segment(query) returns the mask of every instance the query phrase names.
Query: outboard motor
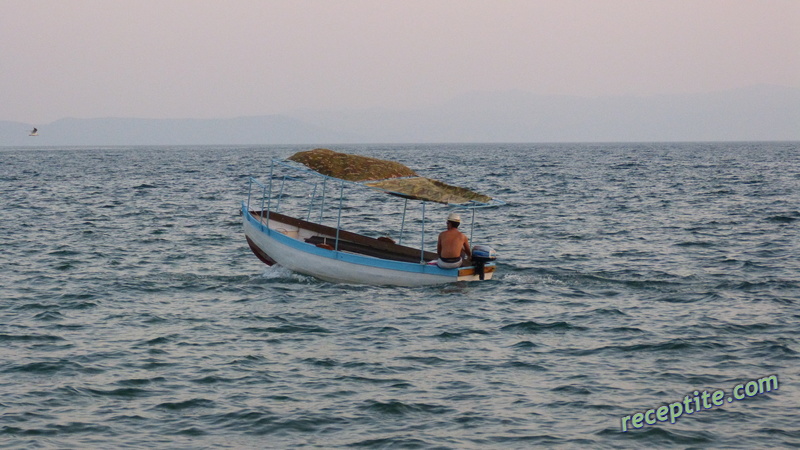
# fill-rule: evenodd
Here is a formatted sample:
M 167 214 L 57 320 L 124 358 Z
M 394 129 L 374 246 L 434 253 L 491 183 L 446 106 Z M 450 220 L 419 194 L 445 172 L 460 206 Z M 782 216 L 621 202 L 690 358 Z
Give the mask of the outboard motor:
M 496 251 L 492 247 L 485 245 L 475 245 L 472 250 L 472 260 L 480 280 L 484 280 L 484 273 L 485 263 L 496 261 Z

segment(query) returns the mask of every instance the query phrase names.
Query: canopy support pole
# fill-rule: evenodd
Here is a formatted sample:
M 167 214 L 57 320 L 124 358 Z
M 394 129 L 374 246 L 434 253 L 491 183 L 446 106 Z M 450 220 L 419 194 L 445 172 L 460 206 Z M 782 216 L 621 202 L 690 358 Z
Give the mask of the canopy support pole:
M 326 191 L 326 185 L 327 177 L 323 178 L 322 194 L 320 210 L 320 213 L 318 221 L 319 224 L 322 224 L 322 222 L 324 211 L 324 207 Z
M 402 218 L 401 222 L 401 226 L 399 240 L 399 244 L 397 245 L 402 245 L 404 227 L 404 223 L 405 221 L 407 208 L 408 198 L 404 198 L 404 206 Z
M 248 187 L 247 206 L 246 208 L 248 213 L 250 212 L 250 206 L 251 194 L 252 190 L 253 178 L 249 177 Z
M 421 249 L 420 264 L 424 264 L 424 248 L 425 226 L 425 209 L 426 203 L 424 200 L 422 203 L 422 228 L 421 245 Z
M 315 199 L 316 194 L 317 184 L 315 183 L 311 198 L 307 215 L 306 221 L 310 221 L 310 215 L 312 211 L 313 207 L 313 203 Z
M 266 223 L 267 229 L 269 226 L 269 218 L 271 202 L 271 196 L 273 173 L 274 165 L 274 161 L 272 161 L 270 168 L 269 182 L 269 186 L 267 196 L 267 208 Z M 263 191 L 262 193 L 262 202 L 261 219 L 264 220 L 264 202 Z
M 286 175 L 285 174 L 282 178 L 281 184 L 275 210 L 277 211 L 275 212 L 279 212 L 282 199 L 282 196 L 284 189 L 286 179 Z
M 472 208 L 472 217 L 471 224 L 470 229 L 471 227 L 470 234 L 470 239 L 469 237 L 470 245 L 474 244 L 473 243 L 473 238 L 475 219 L 475 208 Z
M 338 251 L 339 249 L 339 241 L 340 229 L 342 210 L 343 198 L 344 180 L 342 180 L 340 187 L 340 198 L 338 214 L 337 223 L 336 237 L 335 246 L 335 250 Z

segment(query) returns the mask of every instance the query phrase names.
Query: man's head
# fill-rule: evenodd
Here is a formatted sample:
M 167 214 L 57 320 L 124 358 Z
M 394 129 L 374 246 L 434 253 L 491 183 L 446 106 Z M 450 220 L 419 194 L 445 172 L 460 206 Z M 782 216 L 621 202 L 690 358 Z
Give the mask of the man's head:
M 461 218 L 459 214 L 455 213 L 450 213 L 448 216 L 447 221 L 448 225 L 453 228 L 458 228 L 461 222 Z

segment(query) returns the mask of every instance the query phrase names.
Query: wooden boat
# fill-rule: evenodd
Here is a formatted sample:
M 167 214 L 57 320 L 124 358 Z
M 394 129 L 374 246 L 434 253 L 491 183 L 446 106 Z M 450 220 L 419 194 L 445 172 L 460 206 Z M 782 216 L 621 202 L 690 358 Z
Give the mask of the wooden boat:
M 435 264 L 436 253 L 424 250 L 425 204 L 430 201 L 452 205 L 459 209 L 472 211 L 474 230 L 474 212 L 476 208 L 499 205 L 503 203 L 495 200 L 484 201 L 470 200 L 460 204 L 444 201 L 439 194 L 412 192 L 399 179 L 409 180 L 408 185 L 420 186 L 420 182 L 412 176 L 397 176 L 386 179 L 373 173 L 370 180 L 361 180 L 362 175 L 353 175 L 353 167 L 364 161 L 355 156 L 357 162 L 346 165 L 347 177 L 360 180 L 351 181 L 319 172 L 284 161 L 272 160 L 267 184 L 251 178 L 247 200 L 242 203 L 243 226 L 247 242 L 254 254 L 263 262 L 269 265 L 277 264 L 296 272 L 332 282 L 381 285 L 415 286 L 439 284 L 460 281 L 490 280 L 496 271 L 494 250 L 475 251 L 476 257 L 455 269 L 442 269 Z M 378 191 L 403 198 L 404 202 L 399 244 L 386 237 L 375 238 L 342 229 L 342 209 L 345 186 Z M 422 234 L 420 249 L 402 245 L 403 226 L 405 225 L 408 200 L 420 200 L 422 205 Z M 287 203 L 286 182 L 299 182 L 312 192 L 305 219 L 277 211 Z M 339 193 L 336 226 L 321 224 L 328 183 L 339 186 Z M 304 153 L 331 159 L 334 152 L 315 150 Z M 260 208 L 253 208 L 254 188 L 261 188 Z M 309 195 L 295 195 L 294 207 L 298 206 Z M 312 212 L 316 213 L 319 208 L 320 219 L 317 223 L 310 220 Z M 447 199 L 457 198 L 449 190 Z M 316 196 L 321 183 L 322 196 Z M 388 180 L 393 190 L 385 189 Z M 337 204 L 329 199 L 328 204 Z

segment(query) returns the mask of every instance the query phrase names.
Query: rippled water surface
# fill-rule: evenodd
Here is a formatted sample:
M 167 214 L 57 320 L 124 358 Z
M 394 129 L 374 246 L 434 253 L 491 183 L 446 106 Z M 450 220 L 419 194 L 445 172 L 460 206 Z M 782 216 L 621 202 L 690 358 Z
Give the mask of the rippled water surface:
M 417 288 L 336 285 L 261 264 L 248 250 L 241 230 L 240 203 L 246 195 L 248 175 L 265 176 L 270 157 L 284 158 L 305 147 L 0 148 L 0 448 L 529 448 L 538 446 L 607 448 L 688 447 L 763 448 L 800 446 L 800 333 L 800 146 L 796 143 L 685 144 L 348 146 L 339 150 L 401 161 L 422 174 L 495 195 L 508 204 L 479 213 L 475 240 L 493 245 L 500 254 L 498 275 L 490 282 Z M 779 389 L 622 433 L 621 418 L 681 400 L 695 392 L 723 390 L 771 375 L 780 379 Z M 403 204 L 386 202 L 346 213 L 367 228 L 376 214 Z

